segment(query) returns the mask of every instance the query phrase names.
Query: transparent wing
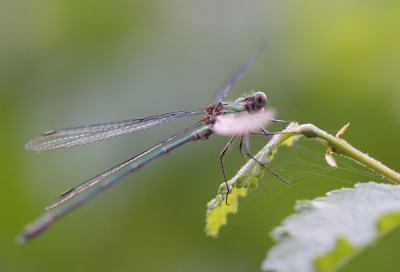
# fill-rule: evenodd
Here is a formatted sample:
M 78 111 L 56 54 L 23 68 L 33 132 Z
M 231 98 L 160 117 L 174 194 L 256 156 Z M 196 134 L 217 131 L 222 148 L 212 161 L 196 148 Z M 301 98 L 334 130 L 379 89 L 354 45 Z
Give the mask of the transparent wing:
M 46 211 L 62 203 L 80 193 L 104 179 L 126 166 L 137 160 L 147 154 L 159 147 L 183 134 L 203 124 L 201 121 L 193 125 L 166 139 L 154 146 L 141 153 L 126 161 L 117 165 L 110 169 L 96 176 L 73 188 L 63 193 L 53 201 L 46 207 Z M 121 176 L 134 171 L 140 168 L 143 165 L 147 162 L 138 161 L 136 167 L 127 170 L 127 172 L 122 174 Z M 113 183 L 122 177 L 117 177 L 107 183 L 109 187 Z M 100 186 L 99 190 L 103 190 Z
M 24 229 L 16 238 L 17 243 L 22 243 L 34 237 L 48 228 L 56 221 L 75 209 L 86 203 L 103 191 L 123 179 L 124 177 L 137 170 L 157 157 L 163 155 L 187 142 L 196 141 L 198 137 L 197 133 L 192 133 L 190 137 L 177 144 L 172 144 L 168 147 L 166 147 L 168 151 L 162 150 L 158 154 L 151 157 L 147 157 L 147 160 L 138 161 L 136 166 L 132 166 L 124 171 L 120 171 L 119 175 L 111 177 L 110 179 L 104 179 L 98 186 L 75 197 L 74 199 L 58 208 L 49 211 L 44 214 L 26 226 Z M 200 121 L 192 126 L 176 134 L 129 160 L 132 161 L 144 155 L 165 143 L 199 126 L 204 124 Z M 71 189 L 55 200 L 61 200 L 63 195 L 68 195 L 73 189 Z M 198 133 L 208 133 L 207 127 L 206 125 L 206 130 L 198 131 Z M 119 166 L 123 167 L 126 162 L 109 170 L 109 171 Z M 52 202 L 46 209 L 50 209 L 50 206 L 56 202 Z M 86 184 L 86 182 L 78 186 L 78 187 Z M 62 201 L 58 203 L 64 202 Z
M 152 116 L 140 119 L 132 119 L 84 126 L 48 131 L 36 136 L 26 143 L 25 148 L 29 150 L 38 151 L 42 151 L 77 146 L 95 142 L 122 135 L 145 129 L 173 120 L 179 117 L 200 114 L 204 114 L 204 109 L 196 109 L 198 110 L 180 111 Z
M 106 171 L 94 177 L 75 187 L 68 190 L 63 193 L 49 204 L 50 205 L 46 206 L 46 210 L 48 210 L 62 203 L 80 193 L 87 189 L 96 184 L 100 181 L 114 173 L 130 163 L 134 161 L 139 157 L 136 156 L 132 158 Z
M 217 103 L 221 102 L 236 83 L 257 59 L 264 50 L 267 44 L 267 39 L 265 38 L 258 46 L 242 65 L 239 68 L 234 75 L 225 82 L 222 86 L 216 93 L 214 97 L 214 102 Z

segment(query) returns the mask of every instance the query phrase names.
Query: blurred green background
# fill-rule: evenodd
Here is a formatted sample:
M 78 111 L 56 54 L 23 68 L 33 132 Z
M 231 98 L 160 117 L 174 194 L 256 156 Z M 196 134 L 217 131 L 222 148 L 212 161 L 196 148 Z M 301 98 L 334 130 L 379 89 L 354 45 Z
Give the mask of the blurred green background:
M 24 226 L 42 213 L 46 205 L 62 192 L 127 159 L 197 121 L 199 117 L 189 117 L 153 129 L 91 145 L 37 154 L 24 149 L 25 142 L 37 134 L 50 129 L 148 116 L 172 111 L 201 108 L 211 103 L 215 92 L 266 35 L 270 39 L 267 50 L 229 94 L 231 101 L 249 90 L 263 90 L 269 98 L 268 105 L 278 109 L 278 118 L 313 124 L 335 134 L 347 121 L 352 123 L 343 137 L 356 147 L 395 169 L 400 169 L 398 157 L 400 128 L 400 1 L 375 2 L 355 1 L 316 2 L 258 1 L 1 1 L 0 18 L 0 40 L 1 166 L 0 210 L 2 221 L 0 236 L 0 271 L 258 271 L 267 250 L 273 245 L 268 233 L 291 213 L 296 199 L 312 199 L 331 190 L 371 180 L 382 181 L 378 176 L 367 176 L 368 171 L 347 160 L 340 160 L 338 170 L 330 170 L 324 162 L 325 147 L 309 140 L 300 140 L 295 147 L 282 149 L 271 168 L 292 182 L 287 186 L 269 175 L 265 175 L 258 188 L 240 202 L 238 214 L 230 216 L 218 239 L 208 237 L 203 233 L 206 204 L 213 197 L 223 180 L 219 164 L 219 154 L 229 138 L 216 136 L 205 142 L 191 143 L 153 162 L 59 222 L 34 240 L 21 246 L 14 244 L 14 237 Z M 398 230 L 356 258 L 345 271 L 399 271 L 398 248 L 400 234 Z M 235 146 L 225 159 L 228 176 L 233 176 L 243 163 Z M 252 140 L 253 154 L 266 143 L 266 138 Z M 274 125 L 270 130 L 282 129 L 282 125 Z

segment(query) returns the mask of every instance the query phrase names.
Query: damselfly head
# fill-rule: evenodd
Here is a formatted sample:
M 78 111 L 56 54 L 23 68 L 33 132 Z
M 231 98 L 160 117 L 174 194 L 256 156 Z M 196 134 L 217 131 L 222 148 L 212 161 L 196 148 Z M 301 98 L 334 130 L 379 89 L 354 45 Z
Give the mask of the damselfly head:
M 249 95 L 247 95 L 243 97 L 238 98 L 235 102 L 236 103 L 251 102 L 252 104 L 251 109 L 254 109 L 259 110 L 263 109 L 266 104 L 267 100 L 267 99 L 266 95 L 262 92 L 256 92 Z
M 257 92 L 252 95 L 252 100 L 255 107 L 255 108 L 259 110 L 264 108 L 265 104 L 266 106 L 267 99 L 266 95 L 262 92 Z

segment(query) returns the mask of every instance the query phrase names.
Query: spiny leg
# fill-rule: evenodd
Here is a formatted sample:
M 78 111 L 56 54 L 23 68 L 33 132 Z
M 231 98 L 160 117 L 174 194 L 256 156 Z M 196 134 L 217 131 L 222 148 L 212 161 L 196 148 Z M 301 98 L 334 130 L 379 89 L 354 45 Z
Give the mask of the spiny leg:
M 282 132 L 272 132 L 272 133 L 267 131 L 263 126 L 259 125 L 260 129 L 263 132 L 256 132 L 250 131 L 250 134 L 259 135 L 272 136 L 278 134 L 286 134 Z M 297 121 L 289 121 L 279 120 L 271 118 L 264 118 L 266 119 L 270 121 L 270 122 L 281 123 L 287 124 L 292 123 Z
M 261 131 L 262 132 L 257 132 L 250 130 L 249 131 L 250 134 L 257 135 L 264 135 L 268 137 L 278 134 L 284 134 L 281 132 L 272 132 L 272 133 L 267 131 L 262 125 L 257 122 Z M 270 121 L 270 122 L 281 123 L 288 124 L 297 121 L 287 121 L 281 120 L 265 117 L 263 118 Z M 248 116 L 252 117 L 251 115 Z
M 261 131 L 262 131 L 261 134 L 264 134 L 266 136 L 270 136 L 271 134 L 256 120 L 257 123 Z M 252 134 L 257 134 L 260 132 L 256 132 L 252 130 L 249 127 L 248 130 L 249 128 L 249 133 Z M 251 118 L 253 118 L 255 117 L 249 114 L 248 116 Z M 269 120 L 273 120 L 275 119 L 268 118 L 264 118 Z
M 285 134 L 290 134 L 294 132 L 270 132 L 266 130 L 263 126 L 259 125 L 261 132 L 249 130 L 249 134 L 256 135 L 260 135 L 269 137 L 274 135 Z M 268 118 L 271 122 L 285 123 L 289 123 L 294 122 L 296 121 L 289 121 L 277 120 Z
M 225 170 L 223 162 L 223 157 L 237 136 L 239 134 L 237 133 L 232 136 L 232 137 L 222 151 L 220 155 L 220 162 L 224 178 L 224 181 L 227 189 L 226 200 L 226 205 L 228 205 L 228 196 L 230 192 L 226 177 Z
M 256 132 L 252 130 L 249 127 L 249 131 L 248 134 L 255 134 L 264 135 L 268 137 L 272 136 L 273 135 L 269 132 L 256 120 L 257 124 L 258 122 L 259 130 L 260 128 L 261 132 Z M 268 118 L 264 118 L 269 120 L 273 120 L 275 119 Z M 248 116 L 252 117 L 254 116 L 250 115 Z
M 268 120 L 272 122 L 279 123 L 289 124 L 290 123 L 295 122 L 297 121 L 292 121 L 294 120 L 290 121 L 281 120 L 270 118 L 265 118 Z
M 288 182 L 273 171 L 260 162 L 255 158 L 251 155 L 250 150 L 249 138 L 249 134 L 247 133 L 245 136 L 246 154 L 252 159 L 256 162 L 266 170 L 272 174 L 285 183 L 288 184 Z
M 288 123 L 297 122 L 295 121 L 288 121 L 276 119 L 268 118 L 269 121 L 277 123 L 290 124 Z
M 263 134 L 268 137 L 272 135 L 272 134 L 267 131 L 264 127 L 260 125 L 260 130 L 261 128 L 262 134 Z M 257 132 L 250 131 L 251 134 L 255 134 Z
M 242 151 L 243 142 L 244 136 L 244 134 L 241 134 L 241 137 L 239 145 L 239 150 L 242 156 L 246 163 L 248 161 L 246 157 L 244 155 Z

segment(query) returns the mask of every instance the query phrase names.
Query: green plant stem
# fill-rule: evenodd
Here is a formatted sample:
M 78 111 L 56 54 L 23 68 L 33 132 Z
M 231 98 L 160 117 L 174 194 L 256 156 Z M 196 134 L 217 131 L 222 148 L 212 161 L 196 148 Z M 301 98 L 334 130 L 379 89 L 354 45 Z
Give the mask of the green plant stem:
M 331 147 L 332 152 L 348 157 L 361 164 L 371 169 L 385 177 L 395 182 L 400 184 L 400 174 L 396 172 L 379 162 L 365 154 L 356 149 L 349 144 L 344 140 L 333 136 L 311 124 L 305 124 L 297 127 L 296 130 L 300 133 L 309 138 L 316 138 L 323 141 L 326 146 Z
M 332 154 L 333 153 L 343 155 L 363 165 L 396 183 L 400 183 L 400 174 L 390 169 L 374 159 L 354 148 L 344 140 L 338 137 L 343 134 L 347 127 L 342 128 L 336 136 L 333 136 L 311 124 L 299 125 L 292 121 L 283 132 L 276 133 L 268 143 L 254 157 L 263 164 L 268 164 L 273 158 L 279 146 L 284 145 L 290 145 L 301 136 L 316 139 L 328 147 L 326 156 L 330 158 L 328 162 L 331 166 L 336 166 Z M 235 189 L 230 192 L 229 198 L 230 206 L 226 205 L 224 200 L 228 191 L 227 191 L 225 182 L 221 184 L 216 197 L 207 204 L 208 208 L 206 218 L 206 233 L 216 238 L 221 227 L 227 223 L 227 214 L 234 213 L 238 210 L 238 200 L 239 196 L 245 196 L 248 190 L 256 188 L 259 180 L 266 169 L 253 160 L 249 160 L 228 183 L 229 187 Z

